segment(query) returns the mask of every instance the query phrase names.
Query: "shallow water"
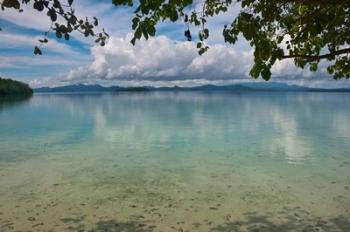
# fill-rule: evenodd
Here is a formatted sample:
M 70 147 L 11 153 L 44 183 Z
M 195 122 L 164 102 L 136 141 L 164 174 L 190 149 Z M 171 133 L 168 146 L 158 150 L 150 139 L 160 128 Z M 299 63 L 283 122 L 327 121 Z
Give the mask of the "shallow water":
M 246 93 L 153 92 L 152 93 L 94 94 L 38 94 L 27 101 L 0 105 L 0 231 L 134 231 L 139 232 L 162 231 L 320 231 L 350 231 L 350 93 Z

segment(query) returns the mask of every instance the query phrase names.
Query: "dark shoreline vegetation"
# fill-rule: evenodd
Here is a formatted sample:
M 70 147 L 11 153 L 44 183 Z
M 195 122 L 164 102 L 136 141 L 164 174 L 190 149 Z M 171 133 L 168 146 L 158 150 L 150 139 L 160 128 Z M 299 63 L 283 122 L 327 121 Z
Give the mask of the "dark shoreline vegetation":
M 177 86 L 171 87 L 156 87 L 148 86 L 128 87 L 114 86 L 106 87 L 99 85 L 86 85 L 82 84 L 62 86 L 58 87 L 43 87 L 34 89 L 34 93 L 50 93 L 81 92 L 79 93 L 88 92 L 138 92 L 161 91 L 259 91 L 266 92 L 270 91 L 277 92 L 350 92 L 349 88 L 326 89 L 320 88 L 315 88 L 305 87 L 294 85 L 290 85 L 282 83 L 273 82 L 267 83 L 261 82 L 251 83 L 244 83 L 228 85 L 218 86 L 220 85 L 205 85 L 193 87 L 181 87 Z
M 21 97 L 28 97 L 32 95 L 33 94 L 33 90 L 30 88 L 28 84 L 21 82 L 9 79 L 5 79 L 0 77 L 0 97 L 5 97 L 7 98 L 11 96 L 16 96 L 16 98 Z

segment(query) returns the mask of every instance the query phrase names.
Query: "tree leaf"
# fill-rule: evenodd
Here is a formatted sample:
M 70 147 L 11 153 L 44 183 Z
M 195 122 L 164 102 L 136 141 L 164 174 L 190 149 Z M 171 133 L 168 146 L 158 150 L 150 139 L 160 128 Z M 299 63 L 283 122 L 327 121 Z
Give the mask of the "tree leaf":
M 42 55 L 42 53 L 39 47 L 35 46 L 34 50 L 34 54 L 37 55 Z

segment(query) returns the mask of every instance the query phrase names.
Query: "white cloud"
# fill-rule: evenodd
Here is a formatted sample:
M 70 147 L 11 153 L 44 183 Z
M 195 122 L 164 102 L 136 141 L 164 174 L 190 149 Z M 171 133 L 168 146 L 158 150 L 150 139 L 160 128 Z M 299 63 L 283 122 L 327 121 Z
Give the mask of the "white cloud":
M 83 82 L 88 83 L 101 83 L 131 85 L 154 85 L 158 86 L 171 85 L 194 85 L 216 83 L 232 83 L 237 80 L 251 80 L 248 73 L 253 63 L 252 50 L 249 45 L 242 37 L 234 47 L 223 44 L 222 31 L 223 25 L 231 22 L 240 9 L 239 4 L 229 9 L 227 13 L 212 18 L 208 21 L 207 25 L 210 30 L 210 39 L 207 43 L 211 44 L 209 51 L 200 57 L 194 43 L 177 41 L 164 36 L 153 38 L 148 41 L 139 41 L 135 47 L 130 44 L 131 34 L 125 35 L 131 31 L 131 19 L 133 15 L 131 8 L 116 7 L 109 2 L 97 3 L 91 0 L 76 0 L 73 5 L 79 17 L 99 17 L 100 24 L 113 36 L 105 47 L 93 46 L 91 52 L 91 56 L 77 52 L 82 49 L 79 44 L 75 50 L 70 46 L 51 39 L 44 49 L 58 53 L 57 57 L 46 59 L 42 57 L 32 60 L 28 56 L 21 59 L 18 54 L 6 57 L 0 57 L 0 67 L 14 67 L 20 63 L 25 63 L 30 66 L 57 64 L 66 65 L 64 71 L 73 66 L 77 67 L 64 74 L 60 73 L 55 76 L 32 81 L 33 85 L 59 85 Z M 285 60 L 275 64 L 272 69 L 273 81 L 279 81 L 305 85 L 321 86 L 330 81 L 333 86 L 339 86 L 341 82 L 334 82 L 325 73 L 324 64 L 320 64 L 320 71 L 315 74 L 307 70 L 302 70 L 295 67 L 292 60 Z M 6 10 L 0 14 L 0 18 L 24 27 L 44 31 L 48 30 L 49 24 L 48 19 L 45 13 L 39 13 L 27 6 L 21 15 L 13 10 Z M 37 45 L 39 37 L 26 35 L 12 34 L 2 31 L 0 37 L 0 48 L 13 48 L 28 47 L 32 52 L 33 46 Z M 85 38 L 78 33 L 74 33 L 74 38 L 84 43 L 88 47 L 93 45 L 93 40 Z M 170 32 L 166 30 L 171 23 L 165 22 L 158 27 L 163 28 L 163 32 L 168 34 L 173 38 Z M 91 57 L 93 61 L 88 66 L 83 66 Z M 199 28 L 191 28 L 195 34 Z M 36 76 L 42 76 L 39 72 Z M 31 51 L 28 55 L 32 55 Z
M 28 47 L 32 49 L 35 45 L 36 46 L 40 44 L 37 40 L 42 39 L 42 37 L 36 36 L 32 36 L 19 34 L 15 34 L 4 32 L 2 32 L 0 38 L 0 48 L 19 48 Z M 54 52 L 63 54 L 68 55 L 78 55 L 78 53 L 74 51 L 72 47 L 56 41 L 52 39 L 47 42 L 49 43 L 44 45 L 44 49 L 50 50 Z
M 31 5 L 26 5 L 24 4 L 22 8 L 23 8 L 23 12 L 19 14 L 18 10 L 10 9 L 6 9 L 0 13 L 0 19 L 2 19 L 23 27 L 28 28 L 36 29 L 37 30 L 46 31 L 48 30 L 50 26 L 50 21 L 49 23 L 48 17 L 45 12 L 39 12 L 33 9 Z
M 51 56 L 47 55 L 43 56 L 37 56 L 32 55 L 28 56 L 0 56 L 0 68 L 15 68 L 21 66 L 21 67 L 25 66 L 30 67 L 36 66 L 59 65 L 64 66 L 81 65 L 84 63 L 86 63 L 86 59 L 77 59 L 69 60 L 60 58 L 62 57 L 56 56 Z
M 218 80 L 219 79 L 240 79 L 246 77 L 246 72 L 252 61 L 252 56 L 251 52 L 238 51 L 219 44 L 211 46 L 208 52 L 201 56 L 198 55 L 194 42 L 182 42 L 174 41 L 164 36 L 155 37 L 147 41 L 141 40 L 134 47 L 130 43 L 131 36 L 130 34 L 123 38 L 112 37 L 109 42 L 105 47 L 95 46 L 91 49 L 94 60 L 91 65 L 85 68 L 80 68 L 70 71 L 65 80 L 70 81 L 78 79 L 106 79 L 111 80 L 115 79 L 122 80 L 175 80 L 198 79 Z
M 132 14 L 129 12 L 133 9 L 118 8 L 109 2 L 107 3 L 99 3 L 89 0 L 75 0 L 73 6 L 77 17 L 83 19 L 87 17 L 91 19 L 96 16 L 99 19 L 100 25 L 95 31 L 101 31 L 103 26 L 110 34 L 121 36 L 131 31 L 131 24 Z M 22 5 L 23 12 L 19 14 L 17 10 L 9 9 L 4 10 L 0 15 L 0 19 L 5 20 L 22 27 L 42 31 L 44 34 L 50 27 L 50 20 L 46 14 L 45 9 L 43 12 L 39 12 L 33 8 L 32 3 Z M 82 33 L 75 32 L 71 36 L 84 44 L 93 45 L 93 39 L 84 37 Z M 64 23 L 63 18 L 59 17 L 57 22 Z
M 301 76 L 306 77 L 310 77 L 312 74 L 312 72 L 307 69 L 301 69 L 296 67 L 292 59 L 285 59 L 275 63 L 271 69 L 271 73 L 272 72 L 274 76 L 287 76 L 298 77 L 298 78 Z
M 174 41 L 167 37 L 163 36 L 152 38 L 147 41 L 143 40 L 137 42 L 135 47 L 130 42 L 132 35 L 128 34 L 125 38 L 112 37 L 105 47 L 96 45 L 91 50 L 93 61 L 89 65 L 76 68 L 69 71 L 66 75 L 41 81 L 35 81 L 30 84 L 37 85 L 63 85 L 79 83 L 94 84 L 132 86 L 142 85 L 163 86 L 190 86 L 206 84 L 228 84 L 245 81 L 252 81 L 248 74 L 253 62 L 253 56 L 252 51 L 246 51 L 219 44 L 212 45 L 208 51 L 203 55 L 199 57 L 195 44 L 191 42 Z M 299 69 L 295 67 L 292 60 L 283 60 L 275 64 L 272 69 L 272 81 L 285 82 L 292 84 L 307 86 L 322 87 L 332 79 L 321 71 L 316 74 L 320 75 L 315 81 L 315 74 L 311 76 L 311 71 Z M 340 87 L 345 84 L 342 82 L 336 82 L 331 87 Z

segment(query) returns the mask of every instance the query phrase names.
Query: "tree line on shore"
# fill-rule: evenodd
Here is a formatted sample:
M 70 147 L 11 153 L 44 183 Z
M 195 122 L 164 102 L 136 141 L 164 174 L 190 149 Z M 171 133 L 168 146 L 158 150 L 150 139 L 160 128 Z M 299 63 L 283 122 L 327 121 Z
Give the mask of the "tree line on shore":
M 33 90 L 30 88 L 28 84 L 21 82 L 9 79 L 1 78 L 0 76 L 0 96 L 15 95 L 28 95 L 28 96 L 33 94 Z

